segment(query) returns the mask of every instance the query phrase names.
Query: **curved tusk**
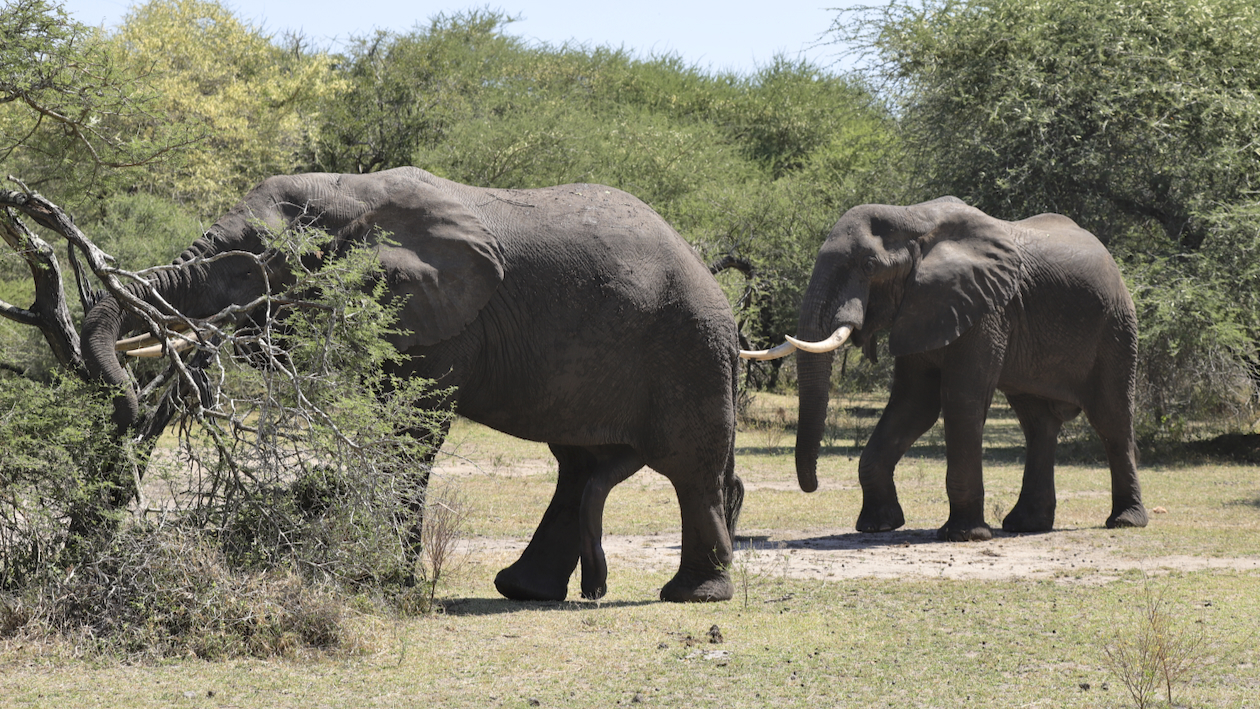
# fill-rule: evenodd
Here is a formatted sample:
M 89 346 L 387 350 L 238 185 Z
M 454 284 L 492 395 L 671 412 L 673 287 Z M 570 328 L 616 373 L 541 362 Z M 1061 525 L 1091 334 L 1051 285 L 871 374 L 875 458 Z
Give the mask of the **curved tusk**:
M 159 343 L 158 339 L 147 333 L 142 334 L 120 340 L 115 343 L 115 351 L 126 351 L 150 346 Z M 173 331 L 178 332 L 185 332 L 191 328 L 187 324 L 180 322 L 169 328 Z
M 153 344 L 157 342 L 156 338 L 147 333 L 119 340 L 115 344 L 115 351 L 125 351 L 133 349 L 137 347 L 145 347 Z
M 129 350 L 124 353 L 128 356 L 146 358 L 153 358 L 162 356 L 163 352 L 163 345 L 160 343 L 145 347 Z M 181 352 L 195 346 L 196 342 L 181 338 L 168 340 L 168 344 L 177 352 Z
M 744 359 L 763 360 L 772 360 L 784 357 L 794 351 L 796 347 L 788 341 L 773 348 L 764 350 L 752 351 L 739 350 L 739 356 Z
M 825 340 L 817 342 L 810 342 L 797 339 L 790 336 L 785 337 L 787 341 L 796 347 L 804 351 L 812 353 L 825 353 L 833 351 L 837 349 L 845 343 L 853 329 L 847 326 L 842 326 L 835 331 L 830 337 Z

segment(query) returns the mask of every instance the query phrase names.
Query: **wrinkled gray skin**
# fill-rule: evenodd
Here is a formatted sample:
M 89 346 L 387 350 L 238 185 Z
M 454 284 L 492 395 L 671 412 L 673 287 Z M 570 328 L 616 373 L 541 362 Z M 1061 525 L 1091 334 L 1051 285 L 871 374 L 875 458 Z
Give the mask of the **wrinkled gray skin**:
M 728 300 L 693 251 L 654 211 L 633 196 L 609 187 L 585 184 L 526 190 L 481 189 L 452 182 L 411 167 L 366 175 L 309 174 L 268 178 L 216 223 L 176 261 L 230 250 L 261 251 L 254 219 L 276 231 L 296 222 L 316 224 L 334 236 L 331 253 L 357 242 L 376 244 L 382 231 L 398 244 L 376 246 L 392 296 L 406 296 L 400 324 L 409 331 L 392 342 L 411 359 L 396 373 L 438 379 L 438 387 L 459 387 L 450 404 L 463 416 L 512 435 L 549 444 L 559 464 L 556 492 L 525 552 L 495 579 L 500 593 L 515 600 L 561 600 L 580 557 L 583 596 L 601 597 L 608 573 L 600 541 L 603 506 L 610 489 L 646 465 L 672 481 L 682 510 L 681 569 L 660 593 L 668 601 L 729 600 L 732 535 L 743 487 L 734 473 L 735 388 L 738 336 Z M 206 318 L 231 303 L 249 302 L 263 291 L 262 273 L 244 256 L 161 274 L 156 290 L 190 318 Z M 88 367 L 108 384 L 127 384 L 112 345 L 131 324 L 111 298 L 91 309 L 83 331 Z M 115 422 L 126 427 L 138 417 L 135 394 L 117 399 Z M 281 278 L 286 266 L 274 263 L 272 278 Z
M 844 325 L 854 329 L 851 341 L 872 356 L 877 332 L 889 330 L 889 350 L 896 358 L 889 401 L 859 461 L 859 476 L 864 498 L 856 529 L 865 532 L 892 531 L 905 523 L 893 480 L 894 467 L 913 443 L 943 415 L 947 462 L 946 484 L 951 513 L 938 535 L 947 540 L 985 540 L 993 534 L 985 522 L 981 435 L 995 388 L 1003 391 L 1018 417 L 1027 441 L 1026 464 L 1019 500 L 1001 524 L 1009 532 L 1050 531 L 1055 514 L 1054 455 L 1060 426 L 1083 410 L 1104 443 L 1111 471 L 1112 505 L 1107 527 L 1146 526 L 1136 469 L 1133 416 L 1137 337 L 1135 309 L 1116 266 L 1103 244 L 1063 215 L 1045 214 L 1013 223 L 995 219 L 951 197 L 911 206 L 862 205 L 842 216 L 822 246 L 801 308 L 797 338 L 819 342 Z M 806 492 L 817 488 L 816 465 L 826 414 L 832 355 L 798 351 L 800 406 L 796 459 L 799 483 Z

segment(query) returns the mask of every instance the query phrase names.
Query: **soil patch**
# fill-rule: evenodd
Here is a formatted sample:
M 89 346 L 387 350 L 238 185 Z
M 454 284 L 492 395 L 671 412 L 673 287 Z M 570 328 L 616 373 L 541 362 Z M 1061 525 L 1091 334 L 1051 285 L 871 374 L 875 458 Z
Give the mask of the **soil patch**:
M 905 530 L 871 535 L 854 532 L 829 531 L 798 537 L 751 533 L 737 538 L 736 573 L 745 564 L 749 573 L 762 577 L 784 576 L 799 579 L 836 580 L 864 578 L 936 578 L 988 580 L 1053 579 L 1060 583 L 1100 584 L 1115 580 L 1127 571 L 1140 570 L 1153 574 L 1214 569 L 1260 571 L 1260 557 L 1220 558 L 1174 555 L 1138 559 L 1117 554 L 1118 548 L 1098 545 L 1097 530 L 1065 530 L 1035 535 L 1006 535 L 999 532 L 988 542 L 942 542 L 935 540 L 935 530 Z M 603 543 L 611 571 L 622 565 L 668 572 L 679 564 L 680 535 L 663 533 L 650 535 L 605 535 Z M 471 553 L 520 554 L 529 540 L 517 539 L 474 538 L 464 542 Z

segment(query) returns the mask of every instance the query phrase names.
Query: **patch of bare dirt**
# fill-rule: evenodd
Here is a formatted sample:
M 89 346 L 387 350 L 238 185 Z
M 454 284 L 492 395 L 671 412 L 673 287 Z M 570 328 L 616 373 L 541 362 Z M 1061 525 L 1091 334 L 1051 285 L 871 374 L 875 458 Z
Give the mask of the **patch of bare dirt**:
M 1096 530 L 1061 530 L 1041 535 L 997 535 L 992 541 L 968 543 L 938 542 L 934 530 L 904 530 L 874 535 L 835 531 L 803 537 L 742 536 L 737 539 L 736 566 L 746 565 L 750 573 L 765 577 L 783 576 L 800 579 L 837 580 L 861 578 L 936 578 L 989 580 L 1054 579 L 1063 583 L 1101 584 L 1114 580 L 1128 570 L 1143 570 L 1149 573 L 1218 569 L 1260 571 L 1260 557 L 1216 558 L 1175 555 L 1139 559 L 1120 555 L 1115 548 L 1097 545 Z M 649 535 L 605 535 L 603 542 L 611 571 L 620 566 L 666 571 L 677 568 L 680 545 L 678 533 Z M 465 542 L 469 551 L 513 555 L 523 550 L 528 540 L 477 538 Z
M 1110 531 L 1066 528 L 1043 534 L 1013 535 L 996 530 L 990 542 L 938 542 L 935 529 L 905 530 L 876 534 L 864 534 L 840 528 L 799 532 L 779 530 L 741 530 L 737 540 L 736 569 L 765 577 L 830 580 L 872 578 L 1013 580 L 1018 579 L 1052 579 L 1064 584 L 1103 584 L 1131 570 L 1142 570 L 1154 574 L 1170 571 L 1199 571 L 1213 569 L 1260 571 L 1260 556 L 1218 558 L 1184 555 L 1137 557 L 1110 541 Z M 644 535 L 604 535 L 603 544 L 611 572 L 622 566 L 667 572 L 677 568 L 680 546 L 679 532 Z M 453 477 L 491 474 L 512 477 L 552 473 L 556 470 L 551 460 L 512 460 L 499 465 L 477 464 L 454 455 L 440 460 L 434 474 Z M 479 537 L 464 541 L 465 549 L 472 554 L 517 557 L 529 541 L 525 538 L 513 539 Z M 799 490 L 795 481 L 745 481 L 746 490 Z M 646 488 L 669 487 L 664 476 L 639 474 L 625 484 Z M 856 483 L 824 481 L 824 487 L 854 487 Z M 1078 492 L 1078 496 L 1107 496 L 1107 491 Z

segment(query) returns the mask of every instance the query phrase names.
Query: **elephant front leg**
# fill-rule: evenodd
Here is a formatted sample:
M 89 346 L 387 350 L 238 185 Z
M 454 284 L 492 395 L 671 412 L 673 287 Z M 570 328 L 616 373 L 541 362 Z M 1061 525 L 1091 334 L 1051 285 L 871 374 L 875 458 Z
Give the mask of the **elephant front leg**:
M 939 375 L 906 358 L 899 358 L 895 365 L 892 389 L 888 403 L 860 458 L 858 473 L 863 495 L 863 504 L 855 528 L 861 532 L 883 532 L 900 528 L 905 522 L 903 510 L 899 502 L 894 480 L 895 467 L 913 443 L 936 423 L 940 410 Z
M 946 487 L 950 510 L 949 518 L 937 533 L 937 538 L 946 541 L 984 541 L 992 538 L 992 530 L 984 520 L 984 492 L 981 457 L 982 446 L 983 416 L 978 424 L 969 418 L 952 422 L 947 414 L 944 422 L 947 460 Z
M 949 541 L 984 541 L 992 538 L 992 530 L 984 519 L 984 492 L 982 460 L 984 426 L 1000 369 L 1001 351 L 979 333 L 972 334 L 981 327 L 977 326 L 957 342 L 962 346 L 950 350 L 943 363 L 941 394 L 947 465 L 946 488 L 950 509 L 949 517 L 937 534 L 939 539 Z
M 555 493 L 529 544 L 516 562 L 499 572 L 495 580 L 495 586 L 502 595 L 512 600 L 564 600 L 567 595 L 568 581 L 579 561 L 579 512 L 586 487 L 595 466 L 595 457 L 582 448 L 552 445 L 551 449 L 558 462 L 558 473 Z
M 612 455 L 597 455 L 598 461 L 595 471 L 585 486 L 579 510 L 581 576 L 582 596 L 588 599 L 599 599 L 605 595 L 607 588 L 607 564 L 602 545 L 602 520 L 606 499 L 613 488 L 643 467 L 643 463 L 631 449 L 626 448 Z

